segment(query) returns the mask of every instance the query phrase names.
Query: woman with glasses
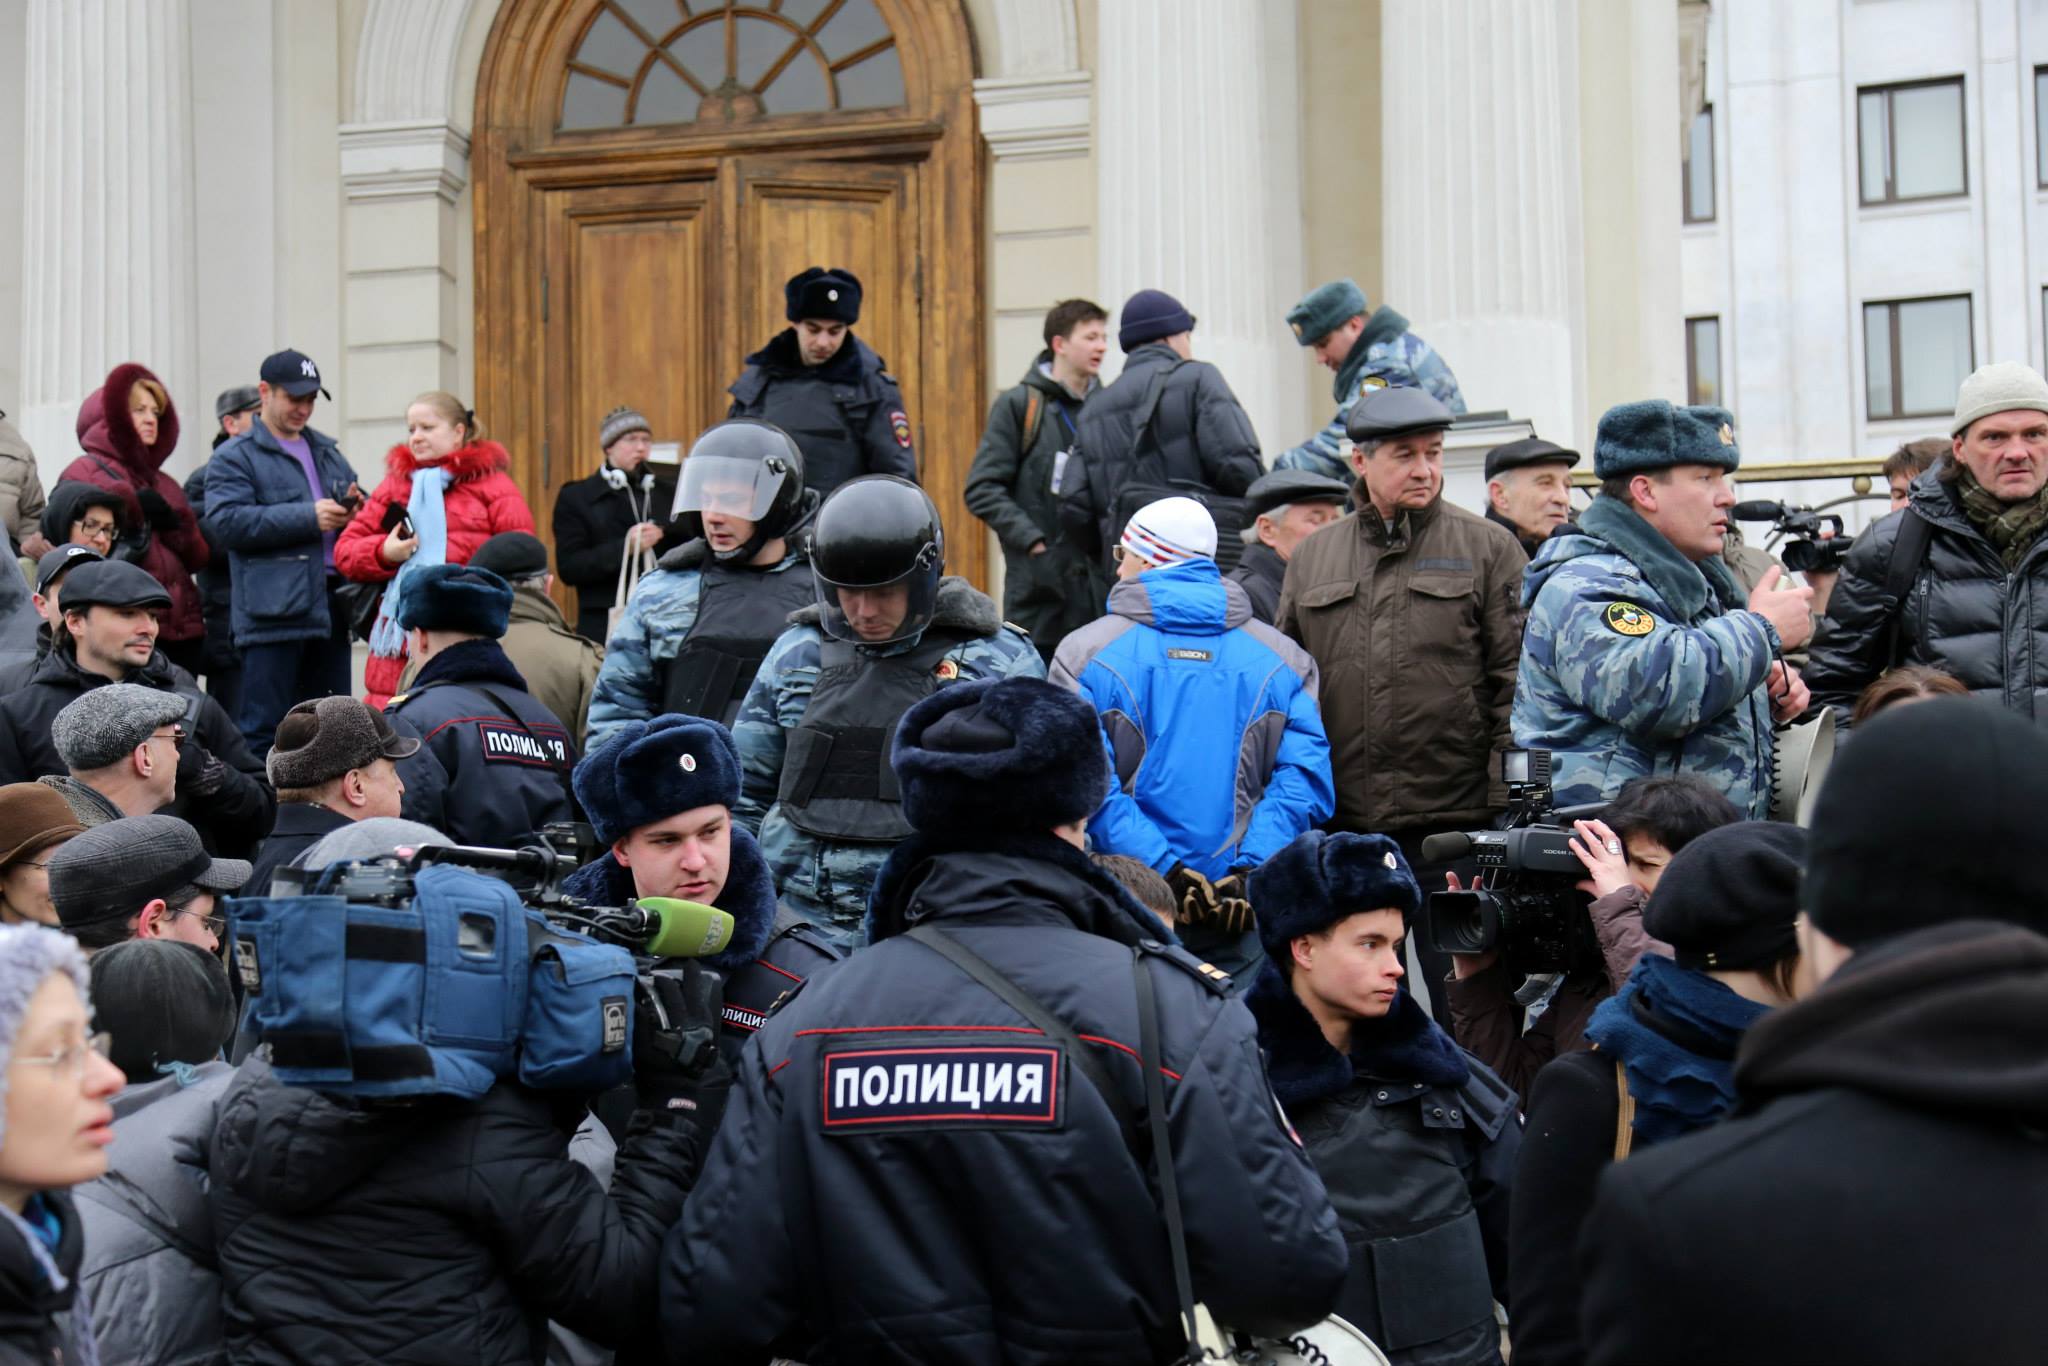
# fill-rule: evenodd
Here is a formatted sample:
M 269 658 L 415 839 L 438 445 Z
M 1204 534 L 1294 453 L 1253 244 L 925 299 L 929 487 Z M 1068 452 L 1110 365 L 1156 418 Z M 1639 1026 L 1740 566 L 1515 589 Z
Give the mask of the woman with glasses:
M 84 546 L 104 557 L 112 554 L 119 537 L 121 506 L 118 494 L 81 481 L 67 480 L 61 482 L 51 491 L 39 524 L 43 536 L 54 547 L 69 543 Z M 37 579 L 37 562 L 24 557 L 21 562 L 29 584 L 34 589 Z
M 58 920 L 48 889 L 47 860 L 52 852 L 85 828 L 61 795 L 46 785 L 30 782 L 0 786 L 0 924 L 37 923 L 54 926 Z
M 63 934 L 37 925 L 0 926 L 0 1064 L 4 1064 L 4 1112 L 0 1112 L 0 1361 L 86 1363 L 99 1360 L 88 1309 L 75 1290 L 84 1252 L 81 1222 L 68 1190 L 105 1173 L 115 1111 L 108 1103 L 125 1078 L 104 1055 L 104 1040 L 92 1037 L 87 964 L 77 945 Z

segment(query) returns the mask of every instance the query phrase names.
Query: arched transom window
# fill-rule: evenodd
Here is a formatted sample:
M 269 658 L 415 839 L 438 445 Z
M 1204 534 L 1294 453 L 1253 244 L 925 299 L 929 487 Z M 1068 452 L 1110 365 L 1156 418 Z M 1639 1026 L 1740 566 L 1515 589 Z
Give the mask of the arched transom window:
M 742 122 L 767 116 L 887 108 L 905 103 L 905 83 L 895 38 L 873 0 L 725 0 L 605 0 L 594 13 L 569 62 L 557 128 L 566 131 L 697 122 Z

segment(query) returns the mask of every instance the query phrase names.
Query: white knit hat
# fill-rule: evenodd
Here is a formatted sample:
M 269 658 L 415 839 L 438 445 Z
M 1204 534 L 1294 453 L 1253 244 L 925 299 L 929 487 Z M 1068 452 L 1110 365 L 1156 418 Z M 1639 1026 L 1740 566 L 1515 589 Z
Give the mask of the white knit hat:
M 1155 566 L 1171 565 L 1197 558 L 1214 559 L 1219 535 L 1210 513 L 1196 500 L 1182 495 L 1155 501 L 1139 509 L 1131 518 L 1120 538 L 1120 544 L 1129 552 Z
M 2030 366 L 2015 362 L 1998 362 L 1979 367 L 1961 383 L 1951 429 L 1951 436 L 1960 435 L 1974 421 L 1996 413 L 2017 410 L 2030 410 L 2048 413 L 2048 382 Z

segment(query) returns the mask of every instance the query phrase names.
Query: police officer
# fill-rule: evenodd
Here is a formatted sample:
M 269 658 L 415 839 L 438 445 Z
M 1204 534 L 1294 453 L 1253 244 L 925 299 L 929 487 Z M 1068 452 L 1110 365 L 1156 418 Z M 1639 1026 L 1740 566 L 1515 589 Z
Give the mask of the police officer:
M 563 890 L 598 905 L 623 905 L 642 897 L 670 897 L 711 905 L 732 915 L 735 931 L 725 951 L 700 961 L 725 977 L 722 1044 L 736 1066 L 741 1045 L 758 1029 L 775 1003 L 819 968 L 843 956 L 817 928 L 778 904 L 773 880 L 755 837 L 733 823 L 731 809 L 740 791 L 739 761 L 729 730 L 713 720 L 673 714 L 622 724 L 575 767 L 574 790 L 598 837 L 611 849 L 567 878 Z
M 1530 613 L 1511 714 L 1515 745 L 1552 751 L 1554 795 L 1561 805 L 1607 800 L 1630 779 L 1654 773 L 1693 772 L 1709 780 L 1748 818 L 1766 818 L 1772 798 L 1773 724 L 1797 718 L 1809 700 L 1806 685 L 1778 656 L 1803 644 L 1811 633 L 1810 588 L 1780 589 L 1775 567 L 1745 598 L 1722 557 L 1734 495 L 1726 477 L 1740 462 L 1731 416 L 1725 409 L 1648 400 L 1611 407 L 1599 422 L 1593 461 L 1601 487 L 1574 534 L 1550 538 L 1525 574 L 1524 599 Z
M 1226 576 L 1244 587 L 1256 619 L 1269 625 L 1273 624 L 1287 565 L 1297 547 L 1312 533 L 1342 516 L 1349 491 L 1345 483 L 1303 470 L 1275 470 L 1258 478 L 1245 494 L 1244 525 L 1240 536 L 1246 547 L 1236 567 Z
M 404 816 L 439 829 L 461 844 L 508 847 L 527 842 L 541 825 L 573 818 L 568 783 L 577 752 L 565 725 L 534 698 L 498 642 L 508 627 L 514 592 L 499 575 L 472 565 L 441 564 L 424 567 L 412 576 L 398 606 L 397 623 L 407 634 L 409 657 L 420 665 L 411 688 L 392 699 L 386 710 L 395 730 L 423 740 L 421 750 L 398 765 L 405 788 Z
M 701 522 L 701 533 L 663 556 L 656 571 L 640 581 L 611 635 L 589 708 L 589 743 L 593 750 L 627 722 L 672 713 L 711 717 L 730 727 L 763 658 L 793 612 L 817 600 L 806 549 L 797 533 L 815 513 L 818 496 L 806 488 L 804 456 L 789 435 L 770 423 L 736 418 L 709 428 L 693 446 L 682 469 L 680 508 Z
M 883 358 L 849 331 L 859 318 L 863 286 L 851 272 L 812 266 L 785 283 L 787 328 L 746 360 L 747 368 L 727 391 L 734 397 L 727 416 L 761 418 L 793 434 L 805 453 L 808 485 L 823 497 L 860 474 L 892 474 L 915 480 L 918 468 L 904 399 Z
M 757 832 L 785 902 L 825 926 L 839 943 L 857 943 L 875 873 L 893 845 L 909 834 L 889 765 L 889 739 L 908 707 L 943 685 L 962 678 L 1045 674 L 1042 659 L 1026 636 L 1002 623 L 992 600 L 957 577 L 943 577 L 944 539 L 937 509 L 918 486 L 891 475 L 854 480 L 827 498 L 817 517 L 811 548 L 817 595 L 772 645 L 741 707 L 734 733 L 743 768 L 738 816 Z
M 1160 923 L 1082 852 L 1084 823 L 1111 783 L 1094 711 L 1081 699 L 1036 679 L 1008 678 L 950 687 L 911 708 L 896 735 L 893 769 L 914 836 L 891 855 L 874 892 L 874 943 L 790 997 L 746 1049 L 721 1130 L 662 1259 L 662 1338 L 694 1361 L 751 1361 L 784 1351 L 807 1360 L 1100 1364 L 1176 1359 L 1183 1350 L 1165 1232 L 1137 1122 L 1147 1109 L 1141 1050 L 1156 1042 L 1167 1124 L 1150 1132 L 1176 1173 L 1194 1296 L 1231 1327 L 1283 1335 L 1325 1315 L 1338 1292 L 1347 1256 L 1322 1184 L 1279 1113 L 1260 1069 L 1251 1016 L 1232 999 L 1223 973 L 1160 941 Z M 1140 1011 L 1140 979 L 1157 1008 Z

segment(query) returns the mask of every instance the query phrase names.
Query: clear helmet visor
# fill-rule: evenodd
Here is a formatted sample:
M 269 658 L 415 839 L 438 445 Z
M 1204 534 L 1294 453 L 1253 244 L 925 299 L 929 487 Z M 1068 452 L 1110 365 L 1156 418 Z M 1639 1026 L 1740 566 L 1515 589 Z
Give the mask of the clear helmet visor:
M 814 575 L 823 631 L 834 638 L 866 646 L 884 646 L 917 639 L 933 619 L 939 576 L 934 566 L 920 565 L 896 580 L 883 584 L 858 586 L 834 584 L 820 575 Z
M 704 453 L 686 458 L 678 481 L 675 512 L 718 513 L 759 523 L 771 509 L 787 477 L 787 471 L 776 467 L 782 462 L 735 458 Z

